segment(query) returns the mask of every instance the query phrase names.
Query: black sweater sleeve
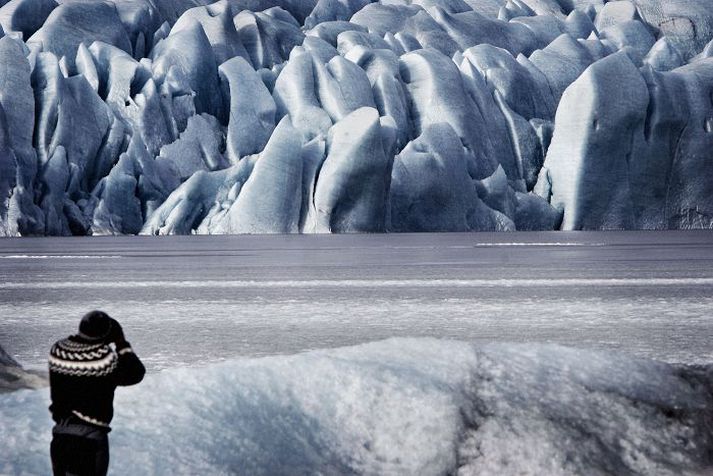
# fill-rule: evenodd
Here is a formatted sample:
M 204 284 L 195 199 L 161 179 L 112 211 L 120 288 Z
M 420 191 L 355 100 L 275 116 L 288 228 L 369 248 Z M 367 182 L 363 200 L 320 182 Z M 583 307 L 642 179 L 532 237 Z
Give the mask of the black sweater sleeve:
M 116 351 L 118 355 L 118 361 L 116 369 L 113 374 L 116 386 L 127 386 L 134 385 L 142 381 L 145 374 L 145 368 L 141 361 L 133 351 L 129 343 L 125 341 L 116 345 Z

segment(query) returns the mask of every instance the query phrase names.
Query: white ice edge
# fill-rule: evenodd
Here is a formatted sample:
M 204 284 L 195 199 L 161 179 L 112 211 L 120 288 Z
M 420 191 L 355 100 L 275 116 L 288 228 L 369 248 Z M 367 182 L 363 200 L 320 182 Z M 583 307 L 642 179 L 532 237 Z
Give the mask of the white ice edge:
M 496 247 L 500 246 L 507 247 L 527 246 L 540 247 L 546 247 L 550 246 L 557 247 L 575 247 L 598 246 L 606 246 L 606 243 L 590 243 L 582 242 L 584 243 L 566 242 L 535 242 L 531 243 L 527 242 L 509 242 L 507 243 L 494 242 L 490 243 L 474 243 L 472 247 Z
M 442 246 L 392 246 L 396 249 L 415 249 L 428 248 L 426 249 L 440 248 L 445 250 L 450 249 L 465 249 L 487 247 L 593 247 L 606 246 L 606 243 L 587 243 L 565 242 L 535 242 L 531 243 L 527 242 L 490 242 L 486 243 L 475 243 L 464 245 Z M 9 254 L 7 255 L 0 255 L 0 259 L 11 259 L 15 260 L 24 259 L 120 259 L 124 256 L 118 255 L 79 255 L 65 254 L 61 255 L 49 254 Z
M 713 278 L 564 278 L 542 279 L 454 279 L 364 280 L 360 279 L 348 280 L 209 280 L 202 281 L 198 280 L 169 281 L 165 280 L 102 281 L 24 282 L 8 282 L 0 283 L 0 289 L 27 289 L 110 288 L 151 288 L 155 287 L 168 288 L 365 288 L 382 287 L 405 288 L 441 288 L 448 287 L 471 288 L 520 287 L 576 287 L 587 286 L 610 287 L 683 286 L 713 286 Z
M 111 255 L 26 255 L 21 254 L 17 255 L 6 255 L 0 256 L 0 259 L 68 259 L 118 259 L 122 258 L 121 256 Z

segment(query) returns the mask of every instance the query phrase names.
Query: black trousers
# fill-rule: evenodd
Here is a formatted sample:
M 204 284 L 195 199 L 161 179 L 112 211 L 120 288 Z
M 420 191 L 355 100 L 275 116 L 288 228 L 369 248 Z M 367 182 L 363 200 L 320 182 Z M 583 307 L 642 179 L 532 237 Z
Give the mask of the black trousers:
M 50 449 L 54 476 L 105 476 L 108 470 L 109 460 L 108 432 L 85 425 L 71 424 L 57 424 L 53 430 L 53 437 Z

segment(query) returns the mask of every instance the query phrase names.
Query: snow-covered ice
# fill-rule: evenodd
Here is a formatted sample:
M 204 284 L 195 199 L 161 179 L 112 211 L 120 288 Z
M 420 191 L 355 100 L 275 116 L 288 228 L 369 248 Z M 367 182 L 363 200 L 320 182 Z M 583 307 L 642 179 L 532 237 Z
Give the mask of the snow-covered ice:
M 348 348 L 317 351 L 291 356 L 236 360 L 206 367 L 172 370 L 148 376 L 138 387 L 118 390 L 111 438 L 113 471 L 136 474 L 447 474 L 692 474 L 711 468 L 713 441 L 713 376 L 711 369 L 682 368 L 614 353 L 599 353 L 555 346 L 483 345 L 428 339 L 395 339 Z M 49 472 L 47 390 L 0 395 L 0 471 L 4 474 L 37 474 Z

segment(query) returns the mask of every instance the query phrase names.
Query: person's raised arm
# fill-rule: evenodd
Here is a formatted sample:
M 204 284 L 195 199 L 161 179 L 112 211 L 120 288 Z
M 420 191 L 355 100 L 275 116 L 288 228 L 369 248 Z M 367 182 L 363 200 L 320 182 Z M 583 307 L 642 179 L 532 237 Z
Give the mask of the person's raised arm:
M 112 329 L 108 337 L 108 341 L 115 344 L 118 357 L 117 369 L 113 372 L 115 383 L 120 386 L 127 386 L 136 384 L 142 381 L 145 374 L 145 368 L 140 360 L 131 347 L 130 343 L 126 340 L 120 325 L 116 320 L 112 319 Z

